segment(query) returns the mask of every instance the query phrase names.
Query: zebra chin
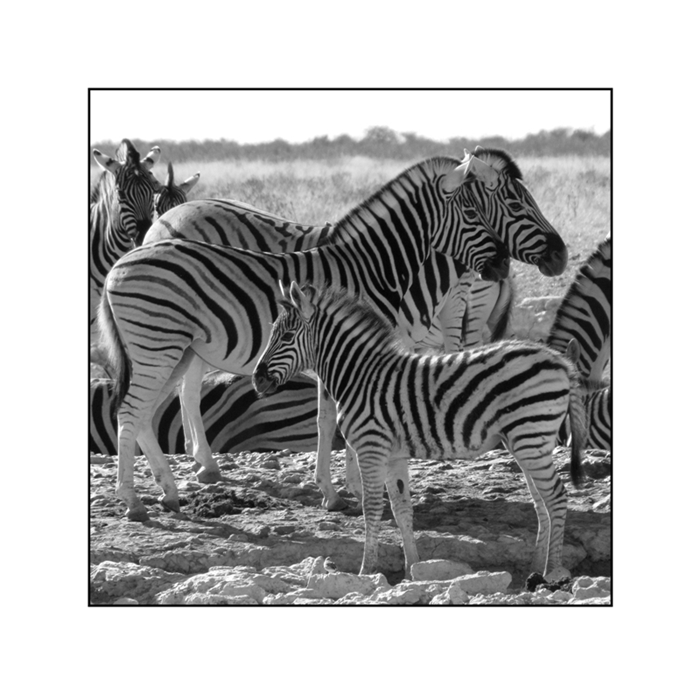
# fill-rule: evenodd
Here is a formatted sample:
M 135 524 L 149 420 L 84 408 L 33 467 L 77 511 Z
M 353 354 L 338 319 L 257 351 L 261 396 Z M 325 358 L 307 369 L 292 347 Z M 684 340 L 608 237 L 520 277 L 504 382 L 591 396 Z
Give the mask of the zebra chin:
M 487 261 L 481 269 L 480 274 L 481 279 L 485 281 L 497 282 L 508 277 L 510 260 L 509 258 L 504 258 L 493 261 Z
M 561 275 L 567 267 L 568 259 L 568 249 L 562 240 L 558 237 L 554 237 L 550 240 L 548 252 L 542 256 L 536 264 L 541 274 L 547 277 L 552 277 Z
M 277 390 L 279 386 L 278 382 L 274 378 L 258 373 L 253 373 L 253 385 L 255 390 L 259 396 L 266 396 L 274 394 Z

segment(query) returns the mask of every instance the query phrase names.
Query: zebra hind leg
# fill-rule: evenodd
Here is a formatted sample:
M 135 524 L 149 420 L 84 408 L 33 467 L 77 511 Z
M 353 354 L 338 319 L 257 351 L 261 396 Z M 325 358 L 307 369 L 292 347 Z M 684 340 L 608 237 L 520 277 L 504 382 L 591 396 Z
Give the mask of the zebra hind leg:
M 376 572 L 378 560 L 378 537 L 381 519 L 384 507 L 383 491 L 386 478 L 388 457 L 387 452 L 372 445 L 355 447 L 362 480 L 362 502 L 365 527 L 365 544 L 360 574 L 370 574 Z
M 193 457 L 195 462 L 194 467 L 198 481 L 205 484 L 209 484 L 222 481 L 222 476 L 217 463 L 213 460 L 212 452 L 207 439 L 201 413 L 201 388 L 202 380 L 207 368 L 205 362 L 200 358 L 196 356 L 192 360 L 184 375 L 180 392 L 180 397 L 182 408 L 183 430 L 190 433 Z
M 413 564 L 419 561 L 419 557 L 413 531 L 413 511 L 409 488 L 410 484 L 407 458 L 391 459 L 388 465 L 386 481 L 386 487 L 389 497 L 393 514 L 402 536 L 405 564 L 405 579 L 411 579 L 411 568 Z
M 173 475 L 158 443 L 152 428 L 152 417 L 157 408 L 173 389 L 191 358 L 191 354 L 187 350 L 171 357 L 176 366 L 172 369 L 165 365 L 156 368 L 134 362 L 130 385 L 119 411 L 117 496 L 127 504 L 127 519 L 135 521 L 144 521 L 148 519 L 148 513 L 134 489 L 134 467 L 135 445 L 137 440 L 143 449 L 156 480 L 165 493 L 161 500 L 165 507 L 174 510 L 179 510 L 178 494 Z
M 532 497 L 538 519 L 538 532 L 531 570 L 541 573 L 549 580 L 556 580 L 570 574 L 561 564 L 567 503 L 565 488 L 554 466 L 552 459 L 553 443 L 545 449 L 535 449 L 524 446 L 520 449 L 516 446 L 509 447 L 524 474 L 527 485 Z

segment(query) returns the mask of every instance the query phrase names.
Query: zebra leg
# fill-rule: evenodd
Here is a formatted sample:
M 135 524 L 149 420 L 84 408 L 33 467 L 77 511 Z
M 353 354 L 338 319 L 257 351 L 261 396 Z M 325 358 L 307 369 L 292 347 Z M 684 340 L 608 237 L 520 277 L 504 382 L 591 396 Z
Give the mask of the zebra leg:
M 567 503 L 565 488 L 552 462 L 553 440 L 550 445 L 537 449 L 526 445 L 509 447 L 523 472 L 535 506 L 539 525 L 532 570 L 551 578 L 555 570 L 559 578 L 569 573 L 561 564 Z
M 195 462 L 196 476 L 199 482 L 207 484 L 222 481 L 221 473 L 217 464 L 214 460 L 208 443 L 202 418 L 200 405 L 202 380 L 207 368 L 205 363 L 200 357 L 195 356 L 192 361 L 184 376 L 180 393 L 181 402 L 184 408 L 183 415 L 183 426 L 187 432 L 185 421 L 187 418 L 192 440 L 192 452 Z
M 386 486 L 392 509 L 393 514 L 401 533 L 405 560 L 405 579 L 411 579 L 411 566 L 420 560 L 413 532 L 413 510 L 410 496 L 408 462 L 406 458 L 398 458 L 389 461 L 387 471 Z
M 376 572 L 378 560 L 378 539 L 379 529 L 384 507 L 383 490 L 386 478 L 387 470 L 388 452 L 377 448 L 376 445 L 370 444 L 356 449 L 362 481 L 362 503 L 365 526 L 365 544 L 360 574 L 371 574 Z
M 336 405 L 326 390 L 321 381 L 318 381 L 318 413 L 317 417 L 318 433 L 318 442 L 315 475 L 315 481 L 321 490 L 323 495 L 322 506 L 330 511 L 339 511 L 347 507 L 347 503 L 340 497 L 332 485 L 330 469 L 332 442 L 336 427 L 337 417 Z
M 346 487 L 358 500 L 362 501 L 362 486 L 359 468 L 357 460 L 357 455 L 350 445 L 346 443 Z
M 128 391 L 120 408 L 118 416 L 119 427 L 118 450 L 117 495 L 127 503 L 127 519 L 137 521 L 148 520 L 147 510 L 134 491 L 134 456 L 137 437 L 145 452 L 154 476 L 165 492 L 162 502 L 168 508 L 179 510 L 178 496 L 174 478 L 155 436 L 152 426 L 152 418 L 157 408 L 173 389 L 192 358 L 191 350 L 181 349 L 178 355 L 176 351 L 169 360 L 175 363 L 173 369 L 166 365 L 155 368 L 147 362 L 133 361 L 133 371 Z M 178 349 L 175 345 L 172 350 Z

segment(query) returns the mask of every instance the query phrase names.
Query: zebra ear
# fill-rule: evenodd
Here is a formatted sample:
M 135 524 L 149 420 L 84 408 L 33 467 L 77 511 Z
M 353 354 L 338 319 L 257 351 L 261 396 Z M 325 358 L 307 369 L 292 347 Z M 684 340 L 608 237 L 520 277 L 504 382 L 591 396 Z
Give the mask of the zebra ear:
M 198 172 L 187 179 L 179 186 L 182 191 L 186 194 L 195 186 L 198 181 L 200 177 L 200 173 Z
M 150 171 L 158 160 L 161 153 L 160 147 L 154 145 L 149 152 L 141 161 L 141 165 L 146 171 Z
M 168 190 L 172 190 L 174 183 L 174 173 L 172 163 L 168 162 L 166 179 L 165 186 Z
M 116 174 L 121 166 L 119 162 L 104 154 L 97 149 L 93 149 L 93 156 L 100 167 L 106 171 Z
M 446 193 L 451 193 L 455 191 L 465 182 L 467 174 L 469 170 L 469 165 L 472 157 L 465 149 L 465 156 L 461 164 L 457 166 L 454 170 L 448 173 L 444 178 L 442 184 L 443 191 Z
M 296 282 L 292 281 L 290 288 L 290 294 L 291 302 L 299 312 L 303 320 L 307 322 L 310 320 L 314 313 L 314 308 L 310 301 Z
M 489 191 L 495 190 L 498 186 L 499 180 L 499 176 L 497 171 L 487 163 L 475 156 L 472 156 L 469 163 L 469 168 L 470 178 L 481 181 Z
M 283 284 L 282 280 L 278 280 L 278 282 L 283 302 L 284 301 L 291 301 L 291 299 L 288 288 Z

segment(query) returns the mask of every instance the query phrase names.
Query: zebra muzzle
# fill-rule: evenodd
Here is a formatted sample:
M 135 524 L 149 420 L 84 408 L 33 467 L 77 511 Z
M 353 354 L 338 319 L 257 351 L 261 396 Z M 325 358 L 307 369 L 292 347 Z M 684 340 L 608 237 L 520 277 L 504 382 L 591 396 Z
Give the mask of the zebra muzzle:
M 278 389 L 278 383 L 274 378 L 270 376 L 265 365 L 259 365 L 256 369 L 253 375 L 253 384 L 254 388 L 259 395 L 264 396 L 273 394 Z

